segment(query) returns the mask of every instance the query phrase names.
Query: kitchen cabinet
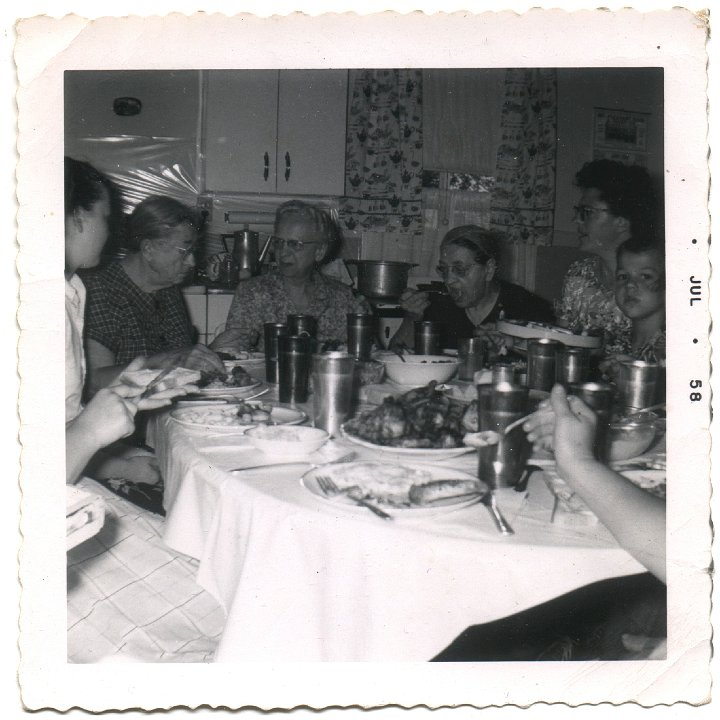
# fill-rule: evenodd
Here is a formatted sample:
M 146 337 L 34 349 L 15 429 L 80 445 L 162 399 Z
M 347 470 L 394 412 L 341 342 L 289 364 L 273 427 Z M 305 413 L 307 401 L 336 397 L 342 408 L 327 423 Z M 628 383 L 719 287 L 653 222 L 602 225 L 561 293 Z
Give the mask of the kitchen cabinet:
M 206 191 L 223 192 L 255 192 L 295 195 L 344 195 L 344 174 L 347 103 L 347 70 L 251 70 L 235 71 L 211 70 L 204 74 L 205 90 L 204 125 L 202 133 Z

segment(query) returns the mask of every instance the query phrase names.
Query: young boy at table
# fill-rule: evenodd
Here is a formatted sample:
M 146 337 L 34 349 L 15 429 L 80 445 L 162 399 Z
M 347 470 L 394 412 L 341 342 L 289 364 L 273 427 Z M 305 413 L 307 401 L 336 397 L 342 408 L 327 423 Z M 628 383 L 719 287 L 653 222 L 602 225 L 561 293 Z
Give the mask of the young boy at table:
M 667 624 L 666 611 L 665 501 L 646 492 L 595 459 L 593 453 L 596 416 L 580 399 L 567 396 L 562 386 L 556 384 L 549 399 L 524 425 L 529 440 L 538 448 L 553 449 L 559 474 L 605 525 L 621 545 L 650 572 L 597 582 L 515 615 L 490 623 L 469 627 L 433 661 L 621 660 L 665 658 Z

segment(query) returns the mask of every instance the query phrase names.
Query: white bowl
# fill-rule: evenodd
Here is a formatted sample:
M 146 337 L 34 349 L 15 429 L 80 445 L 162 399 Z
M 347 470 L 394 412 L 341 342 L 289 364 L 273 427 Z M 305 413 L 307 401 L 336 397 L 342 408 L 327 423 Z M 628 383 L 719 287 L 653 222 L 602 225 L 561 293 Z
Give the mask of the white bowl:
M 321 447 L 329 438 L 329 433 L 322 429 L 306 426 L 293 426 L 281 425 L 275 426 L 259 425 L 248 430 L 245 434 L 252 444 L 264 453 L 269 454 L 300 456 L 312 453 Z
M 397 357 L 393 359 L 388 358 L 383 360 L 387 377 L 393 382 L 399 385 L 415 387 L 426 385 L 434 379 L 438 384 L 447 382 L 454 376 L 460 363 L 457 359 L 443 355 L 408 355 L 403 355 L 405 362 Z

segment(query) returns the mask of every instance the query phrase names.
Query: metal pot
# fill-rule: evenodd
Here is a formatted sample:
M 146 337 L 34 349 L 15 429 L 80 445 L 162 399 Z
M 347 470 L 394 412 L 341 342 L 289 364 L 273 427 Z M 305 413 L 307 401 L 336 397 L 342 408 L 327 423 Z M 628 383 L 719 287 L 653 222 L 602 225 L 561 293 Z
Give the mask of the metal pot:
M 237 267 L 240 272 L 245 271 L 251 275 L 255 275 L 258 273 L 259 245 L 259 233 L 247 230 L 234 232 L 233 258 Z
M 417 264 L 394 261 L 355 260 L 350 262 L 357 265 L 357 289 L 364 296 L 373 299 L 398 299 L 407 287 L 409 271 Z

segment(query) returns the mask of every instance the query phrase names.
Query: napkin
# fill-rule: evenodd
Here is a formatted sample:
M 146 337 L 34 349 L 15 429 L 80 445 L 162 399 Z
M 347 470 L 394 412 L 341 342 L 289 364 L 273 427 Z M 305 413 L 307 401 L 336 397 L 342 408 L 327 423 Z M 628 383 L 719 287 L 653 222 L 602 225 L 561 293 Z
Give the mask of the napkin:
M 105 515 L 105 504 L 103 499 L 99 496 L 73 486 L 67 486 L 66 529 L 66 549 L 69 550 L 98 533 L 103 526 Z

